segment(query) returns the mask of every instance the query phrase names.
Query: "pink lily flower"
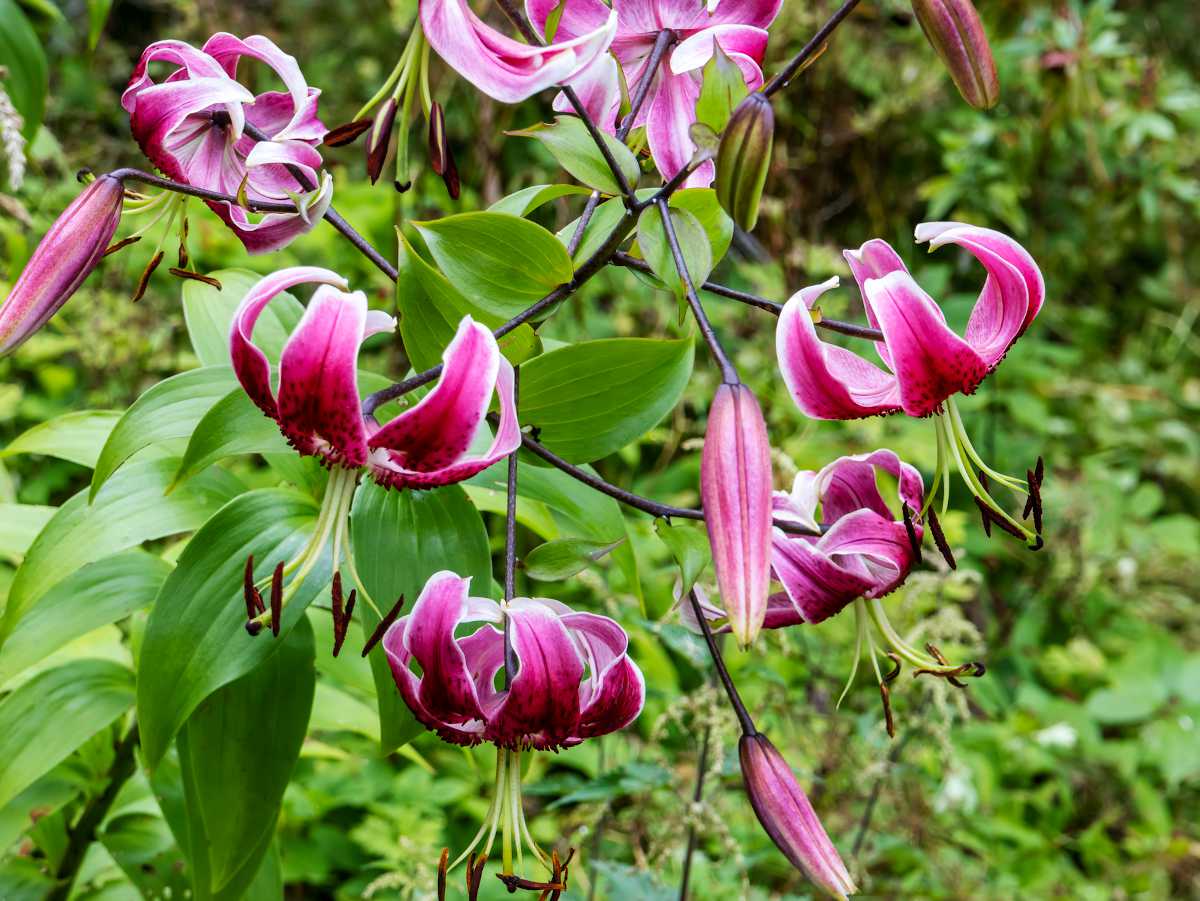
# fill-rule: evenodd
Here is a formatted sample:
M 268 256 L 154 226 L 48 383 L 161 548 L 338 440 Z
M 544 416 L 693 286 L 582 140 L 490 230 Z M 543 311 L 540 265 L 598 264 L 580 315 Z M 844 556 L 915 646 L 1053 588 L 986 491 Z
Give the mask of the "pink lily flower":
M 484 93 L 502 102 L 516 103 L 554 85 L 566 83 L 593 64 L 609 48 L 617 27 L 616 15 L 605 7 L 603 14 L 585 30 L 544 46 L 526 44 L 503 35 L 480 20 L 465 0 L 420 0 L 421 27 L 430 44 L 449 65 Z
M 954 222 L 923 223 L 916 228 L 916 239 L 935 248 L 954 243 L 968 251 L 982 264 L 987 274 L 963 337 L 953 332 L 937 304 L 915 281 L 894 249 L 882 239 L 872 240 L 844 254 L 861 291 L 869 324 L 882 332 L 883 339 L 874 345 L 885 369 L 850 351 L 819 339 L 810 313 L 818 298 L 838 284 L 837 278 L 800 290 L 786 304 L 779 321 L 776 338 L 778 362 L 787 388 L 802 411 L 816 419 L 851 419 L 903 411 L 913 417 L 933 416 L 938 438 L 938 462 L 930 498 L 943 489 L 943 514 L 947 507 L 950 463 L 955 464 L 980 508 L 986 531 L 993 525 L 1025 541 L 1033 550 L 1042 547 L 1041 462 L 1021 480 L 989 468 L 972 444 L 953 395 L 973 393 L 1035 319 L 1045 302 L 1045 279 L 1030 254 L 1013 239 L 997 231 Z M 1032 529 L 1007 512 L 990 494 L 990 479 L 1025 498 L 1024 519 L 1034 516 Z M 953 560 L 943 542 L 938 543 L 953 566 Z
M 584 740 L 624 728 L 638 716 L 644 703 L 645 685 L 640 669 L 628 656 L 628 638 L 619 624 L 605 616 L 575 611 L 560 602 L 542 598 L 518 598 L 501 604 L 489 598 L 470 596 L 470 580 L 445 570 L 430 577 L 411 612 L 395 621 L 381 640 L 401 695 L 419 721 L 447 741 L 469 747 L 485 741 L 507 749 L 532 748 L 550 750 L 578 745 Z M 496 690 L 495 679 L 505 663 L 504 621 L 508 623 L 517 669 L 507 690 Z M 471 623 L 481 624 L 476 631 L 460 636 L 458 627 Z M 420 676 L 410 669 L 413 660 L 420 666 Z
M 614 0 L 612 9 L 617 13 L 617 31 L 611 49 L 632 95 L 646 75 L 648 58 L 660 30 L 672 29 L 679 39 L 655 74 L 646 101 L 632 125 L 645 127 L 651 153 L 663 179 L 669 179 L 688 164 L 696 149 L 688 130 L 696 120 L 695 109 L 701 87 L 702 69 L 712 56 L 714 41 L 738 65 L 751 92 L 764 83 L 760 66 L 768 41 L 767 29 L 779 12 L 782 0 L 722 0 L 714 12 L 691 0 Z M 613 133 L 620 100 L 620 77 L 611 57 L 604 56 L 572 81 L 591 116 L 606 130 Z M 562 0 L 565 5 L 555 36 L 570 39 L 589 32 L 609 11 L 603 0 Z M 560 4 L 555 0 L 526 0 L 528 15 L 536 27 L 544 31 L 551 14 Z M 703 187 L 712 183 L 715 170 L 710 160 L 690 175 L 684 186 Z M 560 96 L 554 108 L 565 111 L 571 109 Z
M 296 200 L 301 209 L 296 213 L 267 213 L 254 222 L 243 207 L 227 202 L 207 202 L 235 233 L 251 254 L 277 250 L 308 230 L 323 216 L 332 198 L 332 177 L 320 171 L 322 162 L 318 147 L 326 131 L 316 112 L 320 91 L 308 86 L 295 59 L 262 35 L 241 39 L 226 33 L 217 33 L 200 49 L 173 39 L 154 43 L 144 51 L 122 97 L 134 137 L 148 158 L 168 177 L 194 186 L 235 195 L 242 191 L 248 200 L 271 201 Z M 264 63 L 279 76 L 286 90 L 254 94 L 236 80 L 239 61 L 245 57 Z M 167 77 L 156 83 L 147 69 L 156 61 L 176 67 Z M 256 141 L 244 133 L 247 123 L 265 133 L 268 140 Z M 288 168 L 299 169 L 316 189 L 308 192 Z
M 69 299 L 100 261 L 120 222 L 124 188 L 119 180 L 106 175 L 95 179 L 63 212 L 39 244 L 0 309 L 0 357 L 16 349 L 45 324 Z

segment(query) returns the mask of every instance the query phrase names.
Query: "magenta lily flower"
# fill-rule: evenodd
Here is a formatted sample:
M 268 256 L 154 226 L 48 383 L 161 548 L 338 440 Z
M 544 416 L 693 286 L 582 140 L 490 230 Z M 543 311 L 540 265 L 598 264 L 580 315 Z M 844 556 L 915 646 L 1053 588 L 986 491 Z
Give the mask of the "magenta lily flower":
M 0 356 L 6 355 L 18 347 L 45 324 L 70 298 L 100 261 L 120 222 L 123 200 L 123 186 L 119 180 L 106 175 L 95 179 L 63 212 L 39 244 L 0 309 Z
M 984 267 L 987 275 L 963 337 L 951 330 L 939 306 L 916 282 L 892 247 L 878 238 L 844 254 L 860 289 L 869 323 L 883 333 L 875 348 L 886 369 L 846 349 L 822 341 L 817 335 L 810 310 L 821 296 L 839 283 L 836 278 L 801 290 L 785 305 L 777 328 L 777 353 L 781 372 L 792 397 L 803 412 L 816 419 L 849 419 L 899 412 L 918 417 L 933 416 L 938 434 L 939 461 L 931 496 L 948 483 L 950 460 L 954 461 L 980 507 L 986 529 L 993 524 L 1025 540 L 1034 549 L 1041 546 L 1040 465 L 1029 472 L 1025 482 L 987 467 L 971 443 L 953 396 L 973 393 L 1040 313 L 1046 294 L 1042 274 L 1029 253 L 1011 238 L 993 230 L 952 222 L 919 224 L 915 237 L 935 248 L 954 243 L 971 253 Z M 1023 519 L 1034 513 L 1034 528 L 1028 528 L 1002 508 L 989 493 L 989 478 L 1028 498 Z
M 605 8 L 604 13 L 586 29 L 544 46 L 526 44 L 503 35 L 480 20 L 465 0 L 420 0 L 420 24 L 429 43 L 450 66 L 484 93 L 502 102 L 516 103 L 554 85 L 566 83 L 593 64 L 609 48 L 616 30 L 616 14 Z
M 630 94 L 635 93 L 646 74 L 648 60 L 659 31 L 672 29 L 679 39 L 653 77 L 647 100 L 632 125 L 645 127 L 651 153 L 663 178 L 668 180 L 689 163 L 696 149 L 689 133 L 701 87 L 702 69 L 712 56 L 714 41 L 738 65 L 751 92 L 763 84 L 761 65 L 768 39 L 767 29 L 779 12 L 782 0 L 724 0 L 713 10 L 690 0 L 614 0 L 612 8 L 617 14 L 617 31 L 611 47 Z M 592 117 L 606 130 L 612 133 L 620 100 L 620 77 L 611 57 L 605 56 L 571 81 Z M 565 0 L 555 37 L 568 40 L 589 32 L 610 10 L 602 0 Z M 544 31 L 553 12 L 561 5 L 555 0 L 526 0 L 528 14 L 536 27 Z M 715 170 L 711 161 L 703 164 L 689 176 L 684 186 L 703 187 L 712 183 Z M 563 97 L 556 99 L 555 109 L 570 110 Z
M 244 39 L 218 32 L 199 50 L 183 42 L 170 40 L 153 43 L 143 53 L 122 98 L 134 136 L 146 156 L 168 177 L 194 186 L 260 201 L 297 201 L 298 213 L 269 213 L 254 221 L 243 207 L 227 202 L 207 202 L 236 234 L 251 254 L 277 250 L 310 229 L 324 214 L 332 198 L 332 179 L 321 171 L 320 143 L 326 130 L 316 114 L 320 91 L 308 86 L 295 59 L 258 34 Z M 237 80 L 238 64 L 244 57 L 262 62 L 278 76 L 286 90 L 254 94 Z M 148 71 L 153 62 L 175 67 L 169 75 L 156 83 Z M 306 190 L 288 168 L 296 167 L 317 189 Z M 264 133 L 269 140 L 256 141 L 245 133 L 247 123 Z
M 746 791 L 761 825 L 790 862 L 820 888 L 834 898 L 843 899 L 858 891 L 848 871 L 787 762 L 764 734 L 744 734 L 739 742 L 739 759 Z
M 620 625 L 608 617 L 576 611 L 553 599 L 517 598 L 502 603 L 470 594 L 470 579 L 442 570 L 429 578 L 411 612 L 394 622 L 381 640 L 400 693 L 418 721 L 448 742 L 468 746 L 488 741 L 498 746 L 496 788 L 491 811 L 463 857 L 491 830 L 483 853 L 488 854 L 499 823 L 503 819 L 505 857 L 503 873 L 512 874 L 511 846 L 528 846 L 545 865 L 550 863 L 529 834 L 521 807 L 520 754 L 525 749 L 556 750 L 627 727 L 641 712 L 646 695 L 643 674 L 628 655 L 628 637 Z M 508 649 L 514 666 L 511 671 L 505 663 Z M 503 669 L 503 688 L 495 687 Z
M 721 384 L 717 390 L 709 415 L 701 464 L 701 493 L 715 570 L 734 635 L 743 648 L 750 644 L 761 629 L 766 613 L 769 584 L 771 530 L 771 464 L 769 442 L 761 410 L 752 391 L 743 385 Z

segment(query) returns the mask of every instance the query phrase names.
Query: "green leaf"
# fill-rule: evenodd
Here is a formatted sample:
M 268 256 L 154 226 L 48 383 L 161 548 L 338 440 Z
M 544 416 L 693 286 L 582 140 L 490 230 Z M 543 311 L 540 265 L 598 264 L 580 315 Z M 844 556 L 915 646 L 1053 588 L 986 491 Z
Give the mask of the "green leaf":
M 0 758 L 5 764 L 0 770 L 0 806 L 4 805 L 129 709 L 133 705 L 134 691 L 133 673 L 112 661 L 86 659 L 75 661 L 37 675 L 0 701 Z
M 218 461 L 234 455 L 254 453 L 288 453 L 289 449 L 275 422 L 262 413 L 241 387 L 237 387 L 211 406 L 195 426 L 173 481 L 178 484 Z
M 171 568 L 170 564 L 146 552 L 134 550 L 103 559 L 83 567 L 50 589 L 43 597 L 20 621 L 6 642 L 0 658 L 0 685 L 74 639 L 102 626 L 118 621 L 151 603 Z
M 708 240 L 714 267 L 728 252 L 734 232 L 734 222 L 719 203 L 715 190 L 708 188 L 688 188 L 677 192 L 670 197 L 669 208 L 690 212 L 697 220 L 703 229 Z M 698 289 L 704 280 L 699 280 L 695 282 Z
M 89 497 L 92 501 L 110 476 L 127 460 L 138 452 L 154 444 L 191 435 L 207 411 L 237 383 L 229 366 L 210 366 L 178 374 L 156 384 L 143 393 L 125 413 L 113 429 L 99 454 L 95 465 Z
M 224 507 L 197 532 L 183 552 L 176 567 L 163 584 L 147 622 L 139 660 L 138 710 L 143 752 L 151 769 L 158 764 L 176 732 L 196 707 L 213 692 L 255 668 L 282 645 L 267 631 L 253 639 L 245 632 L 245 609 L 242 589 L 244 564 L 249 554 L 254 556 L 257 574 L 269 574 L 278 561 L 291 559 L 310 536 L 318 506 L 308 497 L 284 489 L 267 489 L 243 494 Z M 286 635 L 303 615 L 304 608 L 330 584 L 328 562 L 314 570 L 284 609 L 280 635 Z M 176 490 L 182 492 L 192 481 Z
M 562 167 L 571 175 L 585 185 L 611 195 L 620 194 L 620 186 L 581 119 L 566 115 L 557 117 L 552 124 L 538 124 L 523 130 L 506 132 L 510 135 L 533 138 L 542 142 Z M 613 136 L 604 134 L 604 140 L 631 188 L 636 186 L 640 172 L 637 159 L 627 147 Z
M 450 283 L 482 309 L 505 320 L 510 319 L 558 286 L 571 280 L 574 268 L 566 251 L 550 232 L 535 223 L 510 214 L 491 212 L 471 212 L 431 221 L 413 223 L 423 236 L 435 261 Z
M 13 0 L 0 0 L 0 59 L 0 65 L 7 69 L 8 74 L 1 84 L 23 120 L 22 135 L 31 142 L 41 125 L 48 88 L 48 69 L 46 57 L 37 35 L 25 15 Z
M 0 633 L 1 643 L 21 618 L 50 589 L 84 565 L 148 541 L 196 529 L 232 497 L 244 490 L 242 484 L 230 474 L 214 468 L 167 496 L 163 496 L 178 465 L 176 457 L 132 463 L 115 475 L 90 506 L 83 490 L 64 503 L 30 547 L 12 583 Z
M 613 542 L 604 542 L 575 538 L 568 538 L 546 542 L 533 549 L 521 562 L 522 568 L 529 577 L 541 581 L 560 581 L 572 577 L 605 556 L 621 544 L 626 539 L 620 538 Z
M 520 410 L 522 423 L 540 428 L 540 441 L 572 463 L 589 462 L 607 456 L 644 434 L 675 406 L 689 381 L 693 365 L 694 345 L 690 339 L 671 341 L 647 339 L 605 339 L 564 346 L 521 366 Z
M 704 66 L 702 87 L 696 106 L 696 120 L 719 134 L 724 128 L 733 110 L 749 93 L 743 73 L 736 63 L 732 61 L 714 38 L 713 42 L 714 54 Z
M 194 881 L 208 880 L 196 888 L 198 898 L 225 891 L 239 873 L 256 873 L 266 847 L 262 839 L 273 835 L 283 796 L 303 743 L 313 703 L 315 680 L 313 632 L 306 619 L 302 618 L 278 650 L 253 670 L 210 695 L 195 710 L 179 732 L 178 743 L 187 806 Z
M 50 506 L 11 504 L 0 504 L 0 555 L 16 562 L 25 554 L 37 536 L 58 510 Z
M 705 531 L 697 526 L 678 524 L 672 525 L 662 518 L 654 522 L 655 532 L 671 552 L 680 569 L 682 581 L 681 596 L 686 596 L 711 560 L 711 548 Z
M 614 198 L 600 203 L 585 229 L 584 235 L 576 249 L 573 259 L 575 265 L 581 264 L 599 250 L 612 234 L 620 225 L 626 212 L 622 198 Z M 578 217 L 557 233 L 557 238 L 568 247 L 578 225 Z
M 504 321 L 503 317 L 487 312 L 466 297 L 440 272 L 420 257 L 402 233 L 397 231 L 399 247 L 398 267 L 399 275 L 396 285 L 397 306 L 401 314 L 399 328 L 414 367 L 419 370 L 431 368 L 441 362 L 442 351 L 452 340 L 463 317 L 468 315 L 493 330 Z M 524 324 L 500 340 L 501 351 L 515 365 L 541 352 L 540 339 L 528 324 Z
M 26 453 L 46 455 L 70 461 L 91 468 L 95 465 L 99 452 L 121 415 L 120 411 L 74 411 L 35 425 L 17 437 L 0 454 L 0 458 Z
M 195 353 L 203 366 L 230 365 L 229 338 L 234 314 L 246 294 L 263 276 L 245 269 L 226 269 L 208 273 L 222 284 L 221 291 L 200 281 L 188 280 L 183 283 L 182 300 L 186 327 Z M 255 344 L 262 349 L 272 363 L 277 362 L 284 342 L 303 314 L 303 307 L 291 294 L 283 293 L 269 303 L 256 323 L 253 335 Z
M 565 196 L 590 194 L 587 188 L 573 184 L 550 184 L 548 185 L 533 185 L 502 198 L 491 205 L 488 209 L 492 212 L 509 214 L 522 217 L 528 216 L 533 211 L 548 203 Z
M 95 50 L 97 43 L 107 21 L 112 4 L 112 0 L 87 0 L 88 16 L 89 20 L 88 43 L 89 50 Z
M 661 214 L 657 206 L 651 206 L 644 210 L 639 217 L 637 232 L 639 246 L 643 256 L 657 277 L 680 297 L 685 293 L 684 280 L 678 269 L 664 229 Z M 708 277 L 714 265 L 713 251 L 704 228 L 697 217 L 691 211 L 670 207 L 669 212 L 688 273 L 697 289 Z
M 473 591 L 486 595 L 491 583 L 491 559 L 487 536 L 480 516 L 459 486 L 449 486 L 429 491 L 388 491 L 368 481 L 359 488 L 351 515 L 353 547 L 358 573 L 371 596 L 384 612 L 403 594 L 410 609 L 430 575 L 447 568 L 473 580 Z M 381 751 L 388 754 L 423 730 L 398 694 L 384 651 L 377 645 L 369 656 L 377 691 L 380 715 Z M 373 632 L 380 619 L 360 600 L 357 605 L 365 638 Z

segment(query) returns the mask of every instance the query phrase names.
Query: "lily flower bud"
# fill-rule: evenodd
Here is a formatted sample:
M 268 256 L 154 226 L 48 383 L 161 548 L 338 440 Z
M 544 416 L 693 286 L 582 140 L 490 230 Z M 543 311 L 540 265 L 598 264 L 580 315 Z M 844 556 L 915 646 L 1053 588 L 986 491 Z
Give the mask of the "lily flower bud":
M 994 60 L 979 14 L 970 0 L 912 0 L 913 10 L 928 40 L 943 61 L 962 96 L 974 108 L 982 110 L 992 108 L 999 100 L 999 82 Z
M 370 129 L 367 145 L 367 173 L 373 185 L 378 181 L 387 158 L 394 123 L 397 113 L 397 102 L 395 97 L 389 97 L 382 106 Z
M 762 627 L 766 613 L 770 573 L 772 521 L 771 460 L 765 423 L 755 395 L 743 384 L 720 384 L 709 413 L 701 466 L 701 495 L 717 578 L 731 630 L 742 647 L 749 645 Z
M 8 354 L 44 325 L 68 300 L 101 259 L 120 221 L 123 198 L 123 185 L 118 179 L 105 175 L 96 179 L 64 211 L 37 247 L 0 310 L 0 355 Z
M 723 208 L 740 227 L 747 231 L 752 230 L 757 220 L 759 204 L 770 165 L 773 144 L 774 116 L 770 100 L 762 92 L 755 92 L 746 97 L 733 112 L 722 135 L 717 155 L 715 188 L 718 200 Z
M 746 792 L 761 825 L 790 862 L 804 873 L 816 885 L 835 898 L 843 899 L 857 890 L 844 864 L 786 761 L 764 734 L 743 735 L 739 742 L 739 756 Z

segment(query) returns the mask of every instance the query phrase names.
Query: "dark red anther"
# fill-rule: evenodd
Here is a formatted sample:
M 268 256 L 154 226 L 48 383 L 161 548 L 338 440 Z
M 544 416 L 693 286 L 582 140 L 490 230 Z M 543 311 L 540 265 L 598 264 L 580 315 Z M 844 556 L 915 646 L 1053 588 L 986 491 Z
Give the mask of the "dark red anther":
M 138 282 L 131 300 L 136 303 L 143 297 L 152 274 L 161 262 L 164 256 L 163 252 L 160 249 L 152 258 L 144 270 Z
M 343 598 L 340 572 L 335 572 L 333 577 L 332 594 L 332 607 L 334 634 L 333 656 L 337 657 L 344 643 L 352 617 L 354 607 L 356 599 L 356 591 L 352 589 L 347 600 L 343 604 Z
M 890 738 L 895 738 L 896 730 L 890 700 L 890 691 L 886 682 L 881 682 L 879 686 L 885 717 L 885 723 L 887 732 Z
M 353 143 L 362 134 L 372 127 L 373 119 L 365 118 L 352 121 L 332 129 L 325 134 L 321 144 L 330 147 L 338 147 Z
M 398 180 L 393 180 L 393 184 L 396 191 L 402 194 L 408 191 L 412 186 L 412 180 L 401 182 Z
M 1026 536 L 1023 532 L 1014 525 L 1005 517 L 998 514 L 992 510 L 979 498 L 974 498 L 986 520 L 995 525 L 1002 530 L 1015 537 L 1024 540 Z M 985 527 L 985 530 L 990 537 L 990 528 Z
M 957 570 L 956 561 L 949 545 L 941 528 L 940 523 L 932 506 L 931 506 L 927 513 L 928 524 L 936 545 L 938 549 L 952 570 Z
M 468 861 L 468 898 L 472 901 L 477 901 L 479 891 L 485 866 L 488 858 L 487 854 L 482 854 L 476 860 L 473 867 Z
M 992 514 L 990 509 L 982 499 L 974 496 L 974 500 L 981 513 L 983 528 L 986 536 L 990 538 L 991 536 Z
M 443 176 L 446 170 L 448 151 L 448 144 L 445 131 L 444 112 L 441 104 L 435 101 L 431 106 L 429 117 L 428 142 L 428 149 L 431 167 L 436 175 Z
M 498 874 L 497 877 L 506 887 L 510 894 L 514 894 L 519 890 L 548 892 L 553 891 L 561 891 L 566 887 L 557 881 L 541 882 L 527 879 L 514 875 Z
M 1027 476 L 1027 483 L 1029 493 L 1023 518 L 1027 518 L 1032 511 L 1034 520 L 1035 532 L 1040 535 L 1042 531 L 1042 501 L 1040 492 L 1041 482 L 1036 471 L 1028 471 Z M 1042 461 L 1039 456 L 1039 466 Z
M 124 248 L 140 241 L 141 235 L 134 235 L 123 239 L 109 246 L 101 256 L 105 257 L 117 252 Z
M 445 172 L 442 177 L 449 195 L 451 199 L 457 200 L 460 195 L 460 179 L 454 158 L 447 147 L 447 167 Z
M 1040 488 L 1043 483 L 1045 471 L 1044 460 L 1039 454 L 1034 469 L 1034 480 L 1039 488 Z
M 920 542 L 916 534 L 913 519 L 913 512 L 907 503 L 903 504 L 903 519 L 910 545 L 915 558 L 920 559 L 921 555 L 921 551 Z
M 390 145 L 393 127 L 397 112 L 397 100 L 393 97 L 388 97 L 372 124 L 367 145 L 367 173 L 372 184 L 377 182 L 385 165 Z
M 283 576 L 284 564 L 281 560 L 277 565 L 272 575 L 270 599 L 271 617 L 271 628 L 273 636 L 279 636 L 282 611 L 283 587 Z
M 256 635 L 261 629 L 261 623 L 255 622 L 255 617 L 265 611 L 265 607 L 261 593 L 254 585 L 253 574 L 253 556 L 249 555 L 247 559 L 244 571 L 244 597 L 248 622 L 246 628 L 251 635 Z
M 437 895 L 438 901 L 445 901 L 446 896 L 449 850 L 445 846 L 442 850 L 439 861 L 437 880 Z
M 900 674 L 902 667 L 900 656 L 894 652 L 887 652 L 886 656 L 893 661 L 894 666 L 893 670 L 883 677 L 884 683 L 890 685 Z
M 213 287 L 218 291 L 222 291 L 222 283 L 216 278 L 189 270 L 177 267 L 172 267 L 167 271 L 173 276 L 187 280 L 192 280 L 201 282 Z
M 381 620 L 364 646 L 361 656 L 366 657 L 373 648 L 381 639 L 386 631 L 396 620 L 403 606 L 405 598 L 402 594 L 391 609 Z

